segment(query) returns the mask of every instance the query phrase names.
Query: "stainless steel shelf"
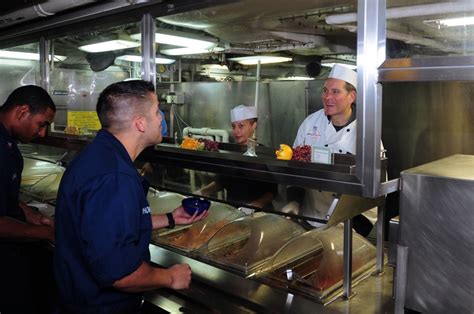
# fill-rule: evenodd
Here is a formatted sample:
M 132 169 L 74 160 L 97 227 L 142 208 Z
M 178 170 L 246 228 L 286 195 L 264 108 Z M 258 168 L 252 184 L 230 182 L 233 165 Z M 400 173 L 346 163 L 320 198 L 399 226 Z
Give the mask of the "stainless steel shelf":
M 197 151 L 182 149 L 168 142 L 147 149 L 138 156 L 138 160 L 149 162 L 156 162 L 162 164 L 223 174 L 236 177 L 245 177 L 254 180 L 306 187 L 359 196 L 363 194 L 363 186 L 358 179 L 355 173 L 355 156 L 334 154 L 335 163 L 331 165 L 293 161 L 278 160 L 273 157 L 274 149 L 266 147 L 257 149 L 258 158 L 243 156 L 238 145 L 223 144 L 219 152 Z M 36 144 L 58 147 L 71 151 L 80 151 L 91 141 L 93 137 L 58 135 L 54 134 L 45 138 L 34 140 Z M 386 168 L 386 160 L 382 160 L 383 174 Z
M 355 160 L 353 156 L 347 156 L 343 162 L 330 165 L 279 160 L 264 154 L 259 154 L 258 158 L 243 156 L 240 152 L 222 151 L 220 153 L 179 149 L 173 145 L 160 145 L 155 148 L 146 150 L 137 158 L 144 161 L 153 162 L 186 168 L 224 174 L 231 176 L 240 177 L 244 176 L 255 180 L 307 187 L 354 195 L 362 195 L 362 187 L 354 172 Z M 353 157 L 348 163 L 347 157 Z

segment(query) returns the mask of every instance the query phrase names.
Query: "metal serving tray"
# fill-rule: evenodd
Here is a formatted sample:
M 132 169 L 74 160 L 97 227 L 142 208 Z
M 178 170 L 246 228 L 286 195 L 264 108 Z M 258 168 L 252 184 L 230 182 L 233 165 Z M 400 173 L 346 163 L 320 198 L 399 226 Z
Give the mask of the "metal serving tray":
M 301 226 L 290 220 L 278 215 L 263 213 L 257 213 L 238 219 L 222 228 L 196 253 L 199 258 L 211 263 L 218 264 L 242 275 L 248 277 L 254 276 L 266 271 L 272 266 L 269 263 L 274 255 L 288 242 L 305 231 Z

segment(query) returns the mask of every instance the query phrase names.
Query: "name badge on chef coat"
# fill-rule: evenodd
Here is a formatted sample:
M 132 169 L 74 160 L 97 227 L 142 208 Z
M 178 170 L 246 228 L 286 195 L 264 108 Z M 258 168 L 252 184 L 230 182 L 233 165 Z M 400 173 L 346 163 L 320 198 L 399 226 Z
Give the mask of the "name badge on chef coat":
M 315 146 L 311 146 L 311 161 L 315 163 L 332 164 L 332 158 L 331 149 L 327 147 Z

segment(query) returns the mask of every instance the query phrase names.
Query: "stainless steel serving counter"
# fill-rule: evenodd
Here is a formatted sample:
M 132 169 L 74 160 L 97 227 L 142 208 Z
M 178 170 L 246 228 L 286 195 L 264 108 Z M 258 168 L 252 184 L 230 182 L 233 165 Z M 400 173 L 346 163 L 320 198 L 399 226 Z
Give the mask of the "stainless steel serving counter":
M 261 312 L 282 313 L 394 313 L 394 302 L 392 298 L 392 267 L 385 267 L 385 273 L 380 276 L 370 276 L 359 283 L 353 289 L 355 295 L 349 300 L 338 299 L 326 306 L 303 296 L 289 293 L 281 289 L 271 287 L 256 280 L 244 278 L 236 274 L 179 254 L 171 250 L 151 244 L 150 249 L 152 262 L 160 266 L 167 267 L 177 263 L 188 263 L 193 271 L 193 279 L 190 289 L 179 291 L 173 291 L 165 289 L 161 289 L 149 292 L 145 296 L 145 301 L 171 313 L 187 312 L 200 313 L 257 313 Z
M 351 296 L 350 300 L 334 299 L 333 294 L 327 299 L 312 299 L 303 292 L 299 293 L 291 286 L 293 290 L 288 290 L 280 287 L 287 287 L 286 282 L 281 286 L 276 286 L 264 276 L 260 277 L 245 278 L 246 275 L 224 265 L 215 266 L 215 261 L 211 259 L 206 262 L 194 259 L 190 255 L 166 245 L 162 247 L 151 243 L 150 248 L 152 262 L 160 266 L 167 267 L 179 263 L 189 263 L 193 270 L 193 282 L 191 288 L 183 291 L 173 291 L 165 289 L 156 290 L 146 294 L 146 306 L 157 307 L 173 313 L 180 312 L 207 313 L 211 312 L 236 313 L 248 312 L 307 313 L 319 312 L 324 313 L 370 313 L 393 312 L 394 303 L 392 299 L 392 270 L 387 268 L 384 275 L 379 277 L 371 276 L 354 283 Z M 178 206 L 181 201 L 180 197 L 169 199 L 167 203 L 160 193 L 149 197 L 159 199 L 159 203 L 149 200 L 153 210 L 169 209 Z M 370 208 L 378 204 L 370 204 L 370 206 L 356 206 L 362 208 Z M 342 247 L 334 249 L 339 254 L 343 253 Z M 343 207 L 345 195 L 338 204 Z M 325 306 L 317 302 L 326 302 Z M 281 237 L 273 236 L 273 240 Z M 340 221 L 350 217 L 345 217 Z

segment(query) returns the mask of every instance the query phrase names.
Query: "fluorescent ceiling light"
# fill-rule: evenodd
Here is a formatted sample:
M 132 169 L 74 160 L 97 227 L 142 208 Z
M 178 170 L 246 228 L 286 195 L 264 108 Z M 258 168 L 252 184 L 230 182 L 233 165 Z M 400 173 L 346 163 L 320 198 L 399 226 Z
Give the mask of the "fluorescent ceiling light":
M 194 34 L 164 29 L 157 29 L 157 31 L 155 34 L 155 42 L 158 43 L 176 46 L 185 47 L 199 48 L 206 49 L 214 47 L 217 45 L 217 40 L 213 38 L 196 35 Z M 130 37 L 137 40 L 141 40 L 141 34 L 134 34 Z
M 0 58 L 9 59 L 31 60 L 34 60 L 39 61 L 40 57 L 38 53 L 22 52 L 16 51 L 0 50 Z M 67 58 L 64 56 L 54 55 L 54 60 L 57 61 L 63 61 Z
M 216 46 L 217 43 L 215 42 L 206 41 L 182 37 L 171 35 L 156 33 L 155 36 L 155 41 L 158 43 L 166 44 L 184 47 L 202 48 L 207 49 L 205 48 L 210 48 Z
M 462 26 L 473 25 L 474 23 L 474 16 L 469 16 L 471 17 L 466 17 L 452 18 L 446 19 L 432 20 L 424 21 L 424 23 L 430 25 L 430 26 L 445 27 L 451 27 Z
M 315 79 L 307 76 L 291 76 L 287 77 L 277 78 L 277 80 L 285 81 L 289 80 L 294 81 L 310 80 L 314 80 Z
M 235 61 L 241 64 L 246 65 L 255 65 L 260 61 L 261 64 L 279 63 L 292 61 L 292 58 L 287 57 L 271 56 L 245 56 L 247 57 L 242 57 L 230 58 L 227 60 Z
M 220 47 L 216 47 L 208 49 L 198 48 L 194 48 L 186 47 L 184 48 L 180 48 L 166 49 L 160 50 L 160 53 L 168 55 L 183 55 L 200 54 L 204 54 L 216 52 L 224 51 L 224 48 Z
M 142 58 L 141 56 L 133 55 L 123 55 L 116 58 L 117 59 L 133 62 L 142 62 Z M 171 64 L 175 62 L 176 60 L 168 58 L 164 58 L 158 57 L 156 58 L 155 59 L 155 63 L 158 64 Z
M 355 70 L 357 69 L 357 66 L 352 64 L 341 63 L 337 62 L 322 62 L 321 65 L 326 67 L 330 67 L 332 68 L 336 63 L 346 67 L 350 69 Z
M 78 48 L 81 50 L 92 53 L 103 52 L 108 51 L 119 50 L 138 47 L 140 46 L 140 42 L 137 42 L 125 40 L 109 40 L 111 41 L 100 42 L 98 43 L 81 46 Z

